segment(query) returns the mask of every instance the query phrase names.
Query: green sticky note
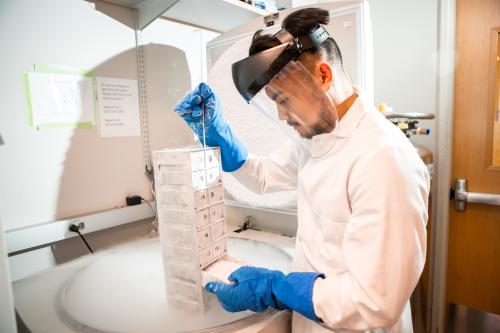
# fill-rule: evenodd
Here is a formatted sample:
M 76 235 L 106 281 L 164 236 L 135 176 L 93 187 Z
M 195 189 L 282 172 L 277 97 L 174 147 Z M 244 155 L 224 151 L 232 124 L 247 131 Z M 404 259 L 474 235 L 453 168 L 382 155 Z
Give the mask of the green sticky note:
M 37 129 L 61 128 L 92 128 L 94 125 L 90 122 L 83 122 L 79 123 L 46 123 L 38 124 Z
M 83 70 L 60 67 L 41 65 L 34 64 L 33 68 L 35 73 L 57 74 L 76 75 L 86 77 L 93 77 L 93 72 L 90 70 Z M 33 116 L 32 98 L 31 97 L 29 81 L 29 73 L 23 73 L 22 78 L 23 94 L 24 94 L 27 123 L 31 126 L 35 126 Z M 95 125 L 91 122 L 78 122 L 74 123 L 48 123 L 36 124 L 36 129 L 57 128 L 91 128 Z M 95 100 L 95 88 L 93 85 L 92 90 Z M 94 116 L 95 118 L 96 107 L 94 103 Z
M 36 65 L 35 63 L 34 67 L 34 71 L 40 73 L 61 74 L 79 75 L 87 77 L 91 77 L 93 76 L 93 72 L 91 70 L 87 70 L 71 69 L 60 67 L 62 68 L 48 66 L 44 65 Z
M 33 126 L 33 114 L 32 109 L 31 96 L 29 86 L 29 82 L 28 73 L 23 73 L 21 78 L 22 82 L 23 92 L 25 102 L 26 118 L 28 125 Z

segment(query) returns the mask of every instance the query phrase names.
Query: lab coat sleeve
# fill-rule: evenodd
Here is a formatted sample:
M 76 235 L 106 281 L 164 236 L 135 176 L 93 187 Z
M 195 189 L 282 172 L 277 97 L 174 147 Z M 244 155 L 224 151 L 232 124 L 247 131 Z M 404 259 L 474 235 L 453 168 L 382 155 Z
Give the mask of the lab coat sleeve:
M 297 145 L 291 142 L 286 142 L 280 149 L 273 152 L 266 157 L 249 154 L 247 159 L 241 168 L 232 173 L 238 181 L 254 192 L 259 193 L 266 193 L 279 191 L 296 190 L 298 167 L 300 157 L 303 153 Z
M 426 224 L 428 215 L 427 206 L 429 191 L 429 175 L 425 166 L 418 157 L 406 147 L 392 147 L 382 148 L 362 157 L 352 169 L 348 184 L 348 193 L 351 205 L 352 214 L 346 226 L 342 242 L 342 248 L 347 268 L 342 272 L 316 281 L 313 292 L 313 302 L 316 315 L 329 327 L 336 329 L 366 330 L 394 325 L 399 319 L 418 281 L 424 266 L 426 250 Z

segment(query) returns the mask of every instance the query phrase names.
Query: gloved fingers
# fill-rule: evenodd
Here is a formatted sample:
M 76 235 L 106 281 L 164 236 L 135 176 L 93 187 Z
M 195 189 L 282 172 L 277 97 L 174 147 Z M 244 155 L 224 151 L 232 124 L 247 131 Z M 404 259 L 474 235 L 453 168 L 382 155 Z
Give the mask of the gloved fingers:
M 270 270 L 264 268 L 251 266 L 243 266 L 234 271 L 229 275 L 228 280 L 234 282 L 240 282 L 251 279 L 256 279 L 263 278 L 267 275 L 266 274 L 270 272 Z
M 200 104 L 202 100 L 202 98 L 197 91 L 193 92 L 188 96 L 187 97 L 185 101 L 187 107 L 188 106 L 195 106 Z
M 176 105 L 176 106 L 174 109 L 174 110 L 179 116 L 184 117 L 185 115 L 189 115 L 192 111 L 190 107 L 184 107 L 181 102 L 180 104 Z
M 228 276 L 228 280 L 232 282 L 237 283 L 241 280 L 244 280 L 246 276 L 247 270 L 244 268 L 249 266 L 244 266 L 239 268 L 234 271 Z
M 206 104 L 210 102 L 214 99 L 214 93 L 210 86 L 204 82 L 201 82 L 196 89 L 203 103 Z
M 205 289 L 210 292 L 217 295 L 224 287 L 225 285 L 224 283 L 216 282 L 209 282 L 205 285 Z
M 242 289 L 241 286 L 236 285 L 232 285 L 216 282 L 208 282 L 204 288 L 213 293 L 217 296 L 219 302 L 224 309 L 229 312 L 238 312 L 247 310 L 251 310 L 256 312 L 260 312 L 266 309 L 267 305 L 261 304 L 255 299 L 255 295 L 246 289 Z
M 198 105 L 192 108 L 191 116 L 194 118 L 198 118 L 201 117 L 203 110 L 201 106 Z
M 222 301 L 229 304 L 233 304 L 237 302 L 241 295 L 240 295 L 242 291 L 239 285 L 233 284 L 227 284 L 219 282 L 208 282 L 205 286 L 206 290 L 215 294 Z
M 238 270 L 234 271 L 229 275 L 227 279 L 232 282 L 237 283 L 238 281 L 238 276 L 236 272 L 238 272 L 236 271 Z
M 180 103 L 179 102 L 175 108 L 177 110 L 191 109 L 194 106 L 196 106 L 200 104 L 202 100 L 201 96 L 195 91 L 189 93 Z
M 231 312 L 237 312 L 242 311 L 248 309 L 242 305 L 238 298 L 236 290 L 233 286 L 218 282 L 209 282 L 205 285 L 205 289 L 210 292 L 215 294 L 217 297 L 219 302 L 226 311 Z
M 199 121 L 204 109 L 206 126 L 208 127 L 215 123 L 220 123 L 224 121 L 222 117 L 220 102 L 217 95 L 213 91 L 208 84 L 202 82 L 175 107 L 175 112 L 187 121 Z M 196 119 L 191 119 L 187 116 L 191 116 Z
M 193 112 L 195 107 L 200 108 L 202 102 L 206 103 L 213 95 L 211 88 L 206 84 L 202 82 L 191 92 L 187 94 L 181 102 L 175 107 L 175 111 L 181 116 L 187 113 Z
M 223 121 L 221 110 L 220 102 L 218 97 L 212 89 L 206 84 L 202 83 L 200 86 L 200 95 L 202 99 L 202 102 L 205 107 L 205 116 L 209 124 L 213 122 L 219 122 Z
M 202 113 L 203 112 L 201 107 L 200 106 L 196 106 L 187 108 L 182 108 L 178 106 L 175 110 L 176 113 L 183 118 L 188 122 L 190 122 L 194 121 L 198 122 L 201 117 Z
M 226 311 L 231 312 L 238 312 L 245 311 L 249 310 L 255 312 L 260 312 L 265 311 L 268 307 L 264 305 L 258 304 L 253 304 L 253 302 L 243 302 L 235 304 L 225 302 L 220 299 L 219 298 L 219 302 Z

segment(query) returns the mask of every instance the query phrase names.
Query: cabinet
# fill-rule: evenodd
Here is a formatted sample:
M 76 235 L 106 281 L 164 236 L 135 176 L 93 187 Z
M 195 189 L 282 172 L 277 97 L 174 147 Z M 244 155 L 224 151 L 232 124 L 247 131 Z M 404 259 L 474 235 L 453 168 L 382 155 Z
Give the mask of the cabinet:
M 117 5 L 133 9 L 137 11 L 137 28 L 142 30 L 153 21 L 160 16 L 175 21 L 200 27 L 214 31 L 221 32 L 227 31 L 238 26 L 242 23 L 257 17 L 261 17 L 272 14 L 270 11 L 264 10 L 239 0 L 205 0 L 201 1 L 197 0 L 103 0 L 99 1 L 93 0 L 86 0 L 96 4 L 96 9 L 104 13 L 109 15 L 109 6 L 102 6 L 103 2 L 113 5 Z M 276 1 L 280 7 L 284 4 L 288 5 L 288 1 Z M 113 17 L 120 20 L 120 16 L 114 15 Z

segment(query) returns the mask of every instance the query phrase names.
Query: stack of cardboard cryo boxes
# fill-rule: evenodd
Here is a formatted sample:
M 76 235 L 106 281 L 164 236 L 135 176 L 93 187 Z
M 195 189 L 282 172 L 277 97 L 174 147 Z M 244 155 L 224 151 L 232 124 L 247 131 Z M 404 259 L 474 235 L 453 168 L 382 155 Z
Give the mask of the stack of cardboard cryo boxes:
M 202 271 L 206 269 L 209 265 L 226 256 L 227 251 L 225 234 L 224 205 L 224 192 L 221 177 L 221 165 L 220 152 L 218 148 L 170 148 L 153 152 L 156 200 L 159 223 L 160 240 L 162 248 L 168 302 L 179 307 L 203 310 L 207 295 L 203 290 Z

